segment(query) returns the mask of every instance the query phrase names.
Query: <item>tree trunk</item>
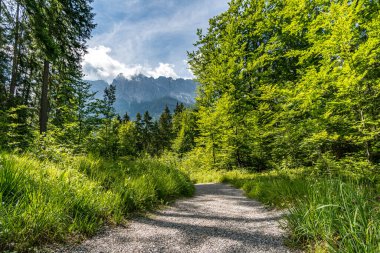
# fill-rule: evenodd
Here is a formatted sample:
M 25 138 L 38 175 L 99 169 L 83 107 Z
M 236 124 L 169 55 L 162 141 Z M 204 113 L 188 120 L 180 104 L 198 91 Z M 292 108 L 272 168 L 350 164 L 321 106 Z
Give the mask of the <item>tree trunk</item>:
M 3 74 L 5 73 L 0 73 L 0 101 L 0 108 L 5 107 L 6 107 L 7 101 L 7 89 L 5 85 L 5 83 L 3 79 L 4 78 Z M 3 22 L 3 17 L 4 9 L 3 2 L 4 1 L 0 0 L 0 36 L 4 36 L 4 30 L 2 25 L 1 25 Z M 5 38 L 1 37 L 0 38 L 0 48 L 3 48 L 5 43 Z
M 25 88 L 23 96 L 24 104 L 24 105 L 28 105 L 29 103 L 27 102 L 29 102 L 31 87 L 31 81 L 29 80 L 32 80 L 33 72 L 32 62 L 30 60 L 30 66 L 29 79 L 26 89 Z
M 13 48 L 13 57 L 12 70 L 10 88 L 10 98 L 14 97 L 17 83 L 17 76 L 18 58 L 19 38 L 19 10 L 20 6 L 21 5 L 17 4 L 15 26 L 15 36 Z
M 2 21 L 2 1 L 0 0 L 0 24 Z
M 40 132 L 41 134 L 46 132 L 47 131 L 48 113 L 48 99 L 49 79 L 49 63 L 46 59 L 44 62 L 43 78 L 40 105 L 40 116 L 39 114 Z

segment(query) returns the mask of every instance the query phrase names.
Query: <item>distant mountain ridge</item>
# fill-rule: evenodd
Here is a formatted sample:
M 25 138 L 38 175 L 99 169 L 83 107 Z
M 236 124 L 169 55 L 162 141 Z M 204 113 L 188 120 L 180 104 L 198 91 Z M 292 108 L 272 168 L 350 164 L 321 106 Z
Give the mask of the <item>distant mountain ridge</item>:
M 112 85 L 116 86 L 116 101 L 114 106 L 117 113 L 122 116 L 127 112 L 133 119 L 138 112 L 143 113 L 148 110 L 152 116 L 156 118 L 161 114 L 165 106 L 168 105 L 171 111 L 173 111 L 177 103 L 182 103 L 189 107 L 195 103 L 196 91 L 197 83 L 189 79 L 176 79 L 164 77 L 155 78 L 146 76 L 141 74 L 129 78 L 124 77 L 121 73 L 113 80 Z M 96 98 L 102 99 L 104 90 L 109 84 L 101 79 L 96 81 L 86 81 L 91 84 L 91 92 L 97 92 Z

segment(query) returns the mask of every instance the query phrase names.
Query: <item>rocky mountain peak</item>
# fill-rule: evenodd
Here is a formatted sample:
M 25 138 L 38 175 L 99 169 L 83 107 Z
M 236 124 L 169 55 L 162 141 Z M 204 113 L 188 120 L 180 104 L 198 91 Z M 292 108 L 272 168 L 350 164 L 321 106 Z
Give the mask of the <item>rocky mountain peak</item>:
M 181 78 L 177 79 L 169 78 L 161 76 L 157 78 L 149 77 L 142 74 L 138 74 L 127 79 L 123 74 L 119 74 L 113 81 L 112 83 L 116 88 L 116 97 L 115 108 L 118 114 L 123 115 L 127 112 L 133 117 L 138 112 L 143 113 L 148 110 L 152 115 L 158 117 L 167 104 L 172 111 L 173 111 L 177 103 L 183 103 L 188 106 L 195 103 L 196 89 L 197 84 L 192 80 L 186 80 Z M 101 99 L 105 86 L 103 81 L 100 86 L 99 81 L 87 81 L 92 84 L 92 91 L 97 92 L 97 97 Z

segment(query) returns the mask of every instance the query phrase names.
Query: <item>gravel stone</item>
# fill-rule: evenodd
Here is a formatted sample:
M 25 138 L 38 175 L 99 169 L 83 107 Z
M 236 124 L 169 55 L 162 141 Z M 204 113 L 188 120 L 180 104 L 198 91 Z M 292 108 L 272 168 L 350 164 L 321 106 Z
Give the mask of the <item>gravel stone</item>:
M 242 191 L 231 187 L 225 184 L 197 184 L 196 193 L 193 198 L 179 200 L 167 209 L 157 211 L 146 217 L 137 218 L 131 221 L 127 227 L 118 227 L 107 231 L 86 241 L 79 245 L 70 246 L 59 250 L 59 252 L 88 253 L 120 253 L 143 252 L 202 252 L 206 253 L 221 252 L 293 252 L 283 245 L 284 232 L 278 225 L 284 213 L 269 210 L 260 203 L 245 197 Z

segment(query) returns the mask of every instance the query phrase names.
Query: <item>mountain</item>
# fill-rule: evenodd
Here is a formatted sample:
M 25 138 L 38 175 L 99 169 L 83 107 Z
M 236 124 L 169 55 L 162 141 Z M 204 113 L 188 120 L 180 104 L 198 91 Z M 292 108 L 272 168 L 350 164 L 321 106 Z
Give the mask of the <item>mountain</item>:
M 176 79 L 164 77 L 154 78 L 140 74 L 127 79 L 121 74 L 114 79 L 112 83 L 116 88 L 116 101 L 114 106 L 117 113 L 122 116 L 127 112 L 133 119 L 139 111 L 142 115 L 145 111 L 149 111 L 152 116 L 156 118 L 161 114 L 166 104 L 173 111 L 177 103 L 182 103 L 189 107 L 195 103 L 196 89 L 197 84 L 192 80 L 188 80 L 180 78 Z M 96 81 L 86 81 L 91 84 L 91 90 L 96 93 L 97 91 L 96 98 L 102 99 L 104 90 L 107 87 L 108 83 L 102 80 L 98 80 Z

